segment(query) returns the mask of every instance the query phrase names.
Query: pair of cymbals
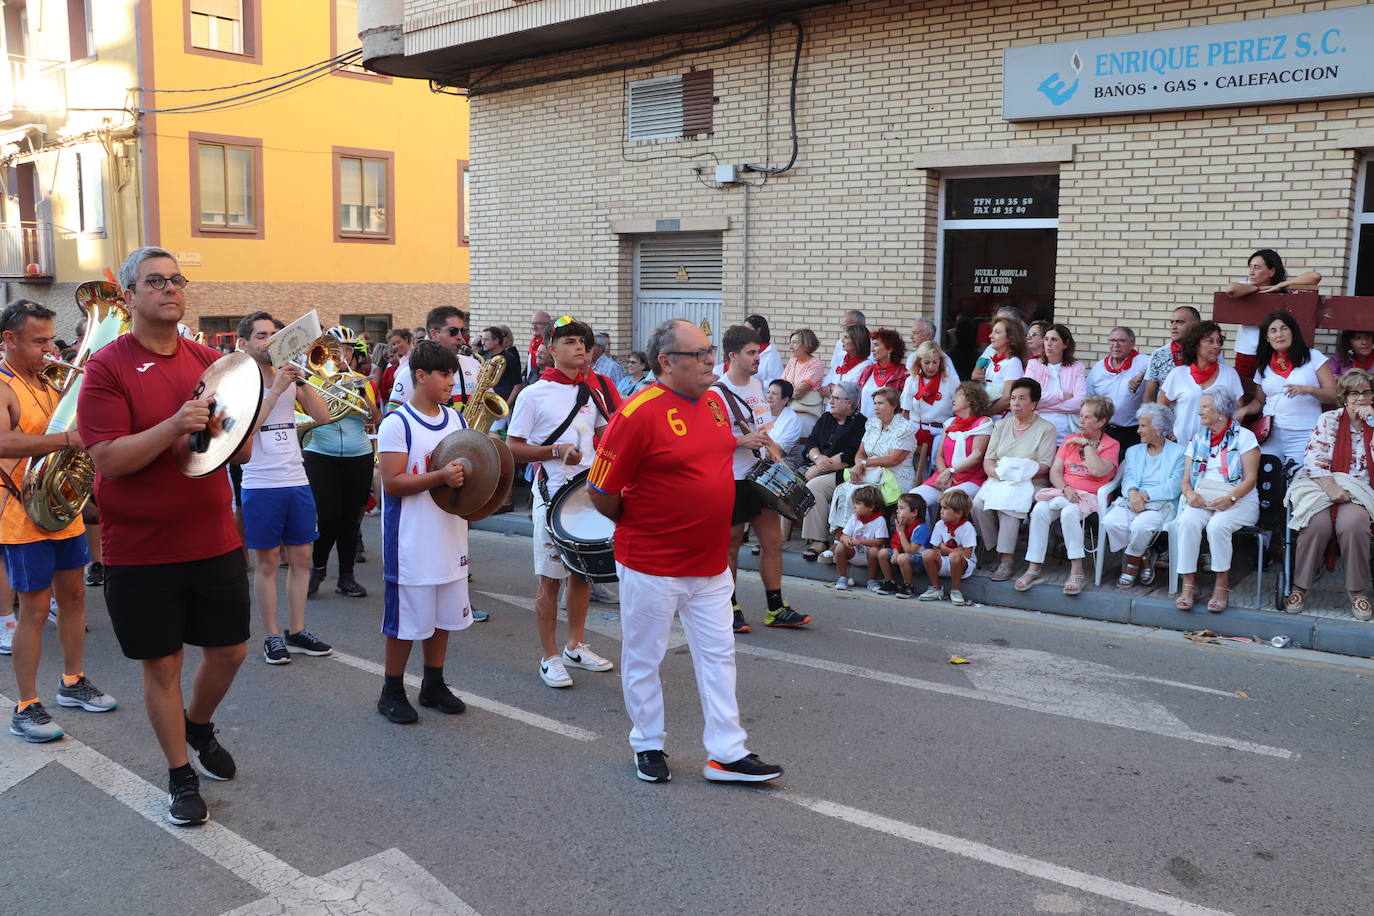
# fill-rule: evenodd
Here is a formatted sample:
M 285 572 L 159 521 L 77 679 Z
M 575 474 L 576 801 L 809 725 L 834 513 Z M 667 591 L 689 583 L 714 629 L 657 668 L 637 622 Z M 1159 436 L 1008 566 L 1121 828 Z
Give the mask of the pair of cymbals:
M 486 518 L 504 503 L 513 483 L 514 473 L 514 459 L 506 444 L 477 430 L 464 429 L 453 432 L 440 441 L 431 454 L 429 469 L 434 470 L 456 460 L 464 466 L 464 481 L 462 487 L 454 488 L 442 484 L 430 490 L 432 498 L 443 511 L 462 517 L 470 522 Z
M 211 401 L 211 422 L 206 429 L 190 435 L 183 435 L 173 447 L 174 456 L 182 473 L 190 477 L 204 477 L 221 469 L 256 430 L 254 422 L 263 397 L 263 380 L 257 364 L 246 353 L 234 353 L 222 357 L 204 370 L 190 399 L 207 399 Z

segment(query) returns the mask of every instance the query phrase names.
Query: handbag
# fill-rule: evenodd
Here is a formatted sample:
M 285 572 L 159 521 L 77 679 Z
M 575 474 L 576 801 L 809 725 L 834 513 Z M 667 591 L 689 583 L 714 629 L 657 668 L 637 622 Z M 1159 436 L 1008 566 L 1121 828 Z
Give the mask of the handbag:
M 1270 415 L 1262 415 L 1254 421 L 1250 428 L 1257 441 L 1263 443 L 1269 438 L 1272 430 L 1272 423 L 1273 417 Z
M 891 468 L 881 468 L 882 473 L 878 486 L 885 505 L 893 505 L 899 498 L 904 493 L 900 484 Z M 852 474 L 853 468 L 847 468 L 844 472 L 845 481 L 859 485 L 870 485 L 863 481 L 852 481 Z
M 795 412 L 808 414 L 818 419 L 823 412 L 824 402 L 818 390 L 813 389 L 801 396 L 792 398 L 791 405 Z

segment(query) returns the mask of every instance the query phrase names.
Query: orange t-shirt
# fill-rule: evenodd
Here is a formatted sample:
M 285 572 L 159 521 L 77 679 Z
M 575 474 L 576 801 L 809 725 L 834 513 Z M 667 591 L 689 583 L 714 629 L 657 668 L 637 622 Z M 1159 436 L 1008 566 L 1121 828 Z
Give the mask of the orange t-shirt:
M 9 385 L 15 395 L 19 410 L 19 417 L 15 430 L 37 436 L 45 433 L 52 413 L 59 401 L 58 393 L 43 383 L 32 384 L 12 374 L 9 364 L 0 365 L 0 381 Z M 85 530 L 84 522 L 79 515 L 61 531 L 50 532 L 37 526 L 28 515 L 21 500 L 1 490 L 0 497 L 4 499 L 3 510 L 0 514 L 0 544 L 16 545 L 48 540 L 60 540 L 83 535 Z M 11 460 L 7 458 L 2 465 L 17 486 L 21 487 L 30 462 L 29 458 L 21 458 L 10 468 Z

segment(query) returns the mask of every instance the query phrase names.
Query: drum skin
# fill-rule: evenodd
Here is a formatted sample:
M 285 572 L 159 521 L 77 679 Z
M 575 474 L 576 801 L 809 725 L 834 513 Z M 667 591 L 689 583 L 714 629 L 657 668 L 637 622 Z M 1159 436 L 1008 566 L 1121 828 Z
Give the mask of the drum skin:
M 546 516 L 546 528 L 561 559 L 570 571 L 594 583 L 616 582 L 617 576 L 614 557 L 614 522 L 595 509 L 586 491 L 589 470 L 584 470 L 567 481 L 551 498 Z

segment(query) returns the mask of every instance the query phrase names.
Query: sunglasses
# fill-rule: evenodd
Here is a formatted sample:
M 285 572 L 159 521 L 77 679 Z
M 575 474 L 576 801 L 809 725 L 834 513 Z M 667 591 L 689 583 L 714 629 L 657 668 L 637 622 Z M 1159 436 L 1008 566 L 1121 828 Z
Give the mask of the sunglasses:
M 449 326 L 442 329 L 444 331 L 451 337 L 455 337 L 460 336 L 467 337 L 468 332 L 466 328 L 460 328 Z
M 560 317 L 553 322 L 553 328 L 558 329 L 574 322 L 576 319 L 569 315 L 565 315 Z

